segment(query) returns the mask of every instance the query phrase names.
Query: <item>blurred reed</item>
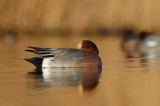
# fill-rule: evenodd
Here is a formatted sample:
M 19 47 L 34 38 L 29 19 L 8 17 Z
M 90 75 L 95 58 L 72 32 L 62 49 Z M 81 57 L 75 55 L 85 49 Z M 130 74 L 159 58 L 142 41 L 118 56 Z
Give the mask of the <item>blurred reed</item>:
M 145 30 L 153 32 L 160 32 L 160 25 L 159 27 L 160 20 L 160 16 L 159 12 L 160 8 L 160 0 L 91 0 L 93 1 L 87 0 L 0 0 L 0 30 L 1 32 L 5 31 L 37 33 L 58 33 L 62 32 L 66 33 L 70 31 L 80 33 L 98 33 L 105 34 L 109 31 L 118 31 L 126 29 L 131 29 L 137 31 Z

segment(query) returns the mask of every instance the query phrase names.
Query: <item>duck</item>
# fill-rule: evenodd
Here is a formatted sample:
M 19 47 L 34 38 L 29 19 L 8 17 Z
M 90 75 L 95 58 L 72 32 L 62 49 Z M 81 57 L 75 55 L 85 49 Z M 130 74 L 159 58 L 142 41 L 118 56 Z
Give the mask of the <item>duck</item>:
M 143 31 L 138 34 L 131 33 L 127 33 L 124 37 L 122 41 L 121 47 L 123 51 L 128 55 L 126 56 L 132 57 L 136 57 L 134 56 L 138 54 L 141 57 L 145 57 L 149 54 L 158 53 L 160 50 L 159 46 L 160 44 L 160 35 L 156 34 L 152 34 L 146 31 Z
M 71 68 L 76 67 L 86 68 L 93 67 L 91 68 L 97 67 L 101 68 L 102 66 L 101 57 L 100 59 L 98 47 L 91 41 L 89 40 L 83 40 L 78 44 L 77 48 L 42 48 L 38 47 L 28 46 L 29 49 L 25 50 L 26 51 L 34 53 L 38 56 L 30 58 L 25 57 L 21 57 L 25 60 L 33 64 L 36 68 L 38 67 L 42 68 L 59 67 L 73 67 Z
M 122 51 L 123 51 L 127 54 L 129 54 L 136 51 L 136 50 L 135 46 L 138 40 L 138 35 L 134 33 L 134 32 L 129 30 L 128 32 L 128 30 L 124 32 L 124 35 L 122 40 L 121 47 Z
M 143 57 L 152 57 L 150 58 L 159 57 L 160 55 L 160 35 L 158 34 L 152 34 L 145 36 L 145 37 L 141 43 L 140 41 L 140 47 L 139 48 L 140 52 Z

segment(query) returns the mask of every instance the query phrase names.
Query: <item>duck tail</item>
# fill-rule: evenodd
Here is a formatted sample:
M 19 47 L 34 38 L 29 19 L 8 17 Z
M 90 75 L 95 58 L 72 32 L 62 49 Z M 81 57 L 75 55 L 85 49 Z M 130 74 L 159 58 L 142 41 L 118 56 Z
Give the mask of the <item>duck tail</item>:
M 30 58 L 22 57 L 23 59 L 31 63 L 35 66 L 38 67 L 42 67 L 42 63 L 43 59 L 42 57 L 36 57 Z

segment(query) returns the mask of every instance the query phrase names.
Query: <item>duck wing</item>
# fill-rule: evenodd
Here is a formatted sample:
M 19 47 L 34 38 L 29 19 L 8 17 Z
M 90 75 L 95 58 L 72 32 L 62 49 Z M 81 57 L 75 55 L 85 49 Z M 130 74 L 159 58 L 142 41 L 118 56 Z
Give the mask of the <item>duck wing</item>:
M 61 59 L 64 60 L 62 59 L 74 58 L 82 56 L 82 52 L 83 54 L 82 50 L 80 50 L 72 48 L 54 48 L 56 49 L 50 48 L 42 48 L 29 46 L 27 47 L 32 49 L 28 49 L 24 51 L 26 51 L 34 53 L 39 56 L 31 58 L 22 57 L 23 59 L 31 63 L 37 67 L 42 67 L 42 63 L 45 58 L 57 59 Z M 78 52 L 81 51 L 80 53 Z
M 53 48 L 55 49 L 51 48 L 42 48 L 29 46 L 27 47 L 32 49 L 28 49 L 24 51 L 26 51 L 34 53 L 39 56 L 42 57 L 46 58 L 49 57 L 53 57 L 60 58 L 64 57 L 69 54 L 76 53 L 74 52 L 80 51 L 80 50 L 72 48 Z

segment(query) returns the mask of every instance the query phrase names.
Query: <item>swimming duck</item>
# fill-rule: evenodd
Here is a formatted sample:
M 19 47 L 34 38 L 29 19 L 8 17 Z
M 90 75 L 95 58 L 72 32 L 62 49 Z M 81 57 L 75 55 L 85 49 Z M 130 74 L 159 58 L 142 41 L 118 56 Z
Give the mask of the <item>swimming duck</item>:
M 137 52 L 140 56 L 144 57 L 145 55 L 145 57 L 149 54 L 156 54 L 154 53 L 158 54 L 157 53 L 159 54 L 160 48 L 159 49 L 160 45 L 159 47 L 160 43 L 160 35 L 155 34 L 151 34 L 145 31 L 143 31 L 138 35 L 131 33 L 130 33 L 126 36 L 124 38 L 122 42 L 122 50 L 128 55 L 132 57 L 133 56 L 137 55 Z
M 121 49 L 126 53 L 129 54 L 136 51 L 136 45 L 139 39 L 138 40 L 138 35 L 134 33 L 135 32 L 128 30 L 130 31 L 125 31 L 124 34 L 121 45 Z
M 25 50 L 34 53 L 39 56 L 36 57 L 30 58 L 23 57 L 23 59 L 31 63 L 37 67 L 71 67 L 101 67 L 102 65 L 101 60 L 99 56 L 99 51 L 96 45 L 91 41 L 87 40 L 83 40 L 78 44 L 78 48 L 77 49 L 73 48 L 43 48 L 28 46 L 29 50 Z
M 149 35 L 141 42 L 140 47 L 140 51 L 142 56 L 145 57 L 143 56 L 148 57 L 155 57 L 160 56 L 160 35 L 156 34 L 151 34 Z

